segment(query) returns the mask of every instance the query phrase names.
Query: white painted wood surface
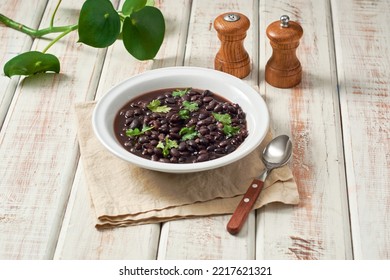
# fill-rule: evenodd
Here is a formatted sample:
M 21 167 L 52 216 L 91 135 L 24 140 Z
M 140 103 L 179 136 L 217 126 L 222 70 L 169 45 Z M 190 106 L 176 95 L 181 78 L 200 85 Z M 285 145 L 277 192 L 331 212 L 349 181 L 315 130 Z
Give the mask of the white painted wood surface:
M 261 73 L 264 74 L 264 66 L 273 52 L 265 33 L 266 26 L 280 17 L 281 13 L 289 15 L 291 20 L 299 22 L 303 28 L 304 33 L 297 51 L 297 55 L 302 65 L 303 75 L 301 84 L 293 89 L 277 89 L 266 83 L 262 74 L 260 89 L 264 93 L 270 112 L 275 134 L 288 133 L 293 139 L 293 157 L 290 165 L 299 188 L 301 202 L 296 208 L 280 205 L 271 205 L 259 210 L 257 215 L 256 258 L 273 259 L 351 259 L 352 255 L 345 179 L 344 173 L 342 144 L 338 105 L 337 81 L 335 67 L 335 58 L 333 50 L 331 12 L 328 1 L 316 1 L 300 0 L 274 2 L 260 0 L 261 28 L 260 34 L 265 34 L 260 39 L 260 63 L 263 67 Z M 282 12 L 280 7 L 284 7 Z
M 4 0 L 0 2 L 0 13 L 9 17 L 18 22 L 22 22 L 27 26 L 33 28 L 37 28 L 42 16 L 47 1 L 35 0 L 26 2 L 21 0 L 17 1 L 11 0 Z M 33 40 L 28 36 L 11 29 L 0 24 L 0 65 L 3 66 L 9 59 L 22 52 L 30 50 Z M 19 79 L 18 77 L 10 79 L 2 74 L 0 77 L 0 127 L 1 127 L 16 89 Z M 34 13 L 30 13 L 33 9 Z
M 385 0 L 381 1 L 349 1 L 332 1 L 332 8 L 334 15 L 335 46 L 337 61 L 338 82 L 340 91 L 340 103 L 343 125 L 344 145 L 346 165 L 354 255 L 356 259 L 390 259 L 390 139 L 390 33 L 387 22 L 390 9 L 390 2 Z
M 71 198 L 72 204 L 68 204 L 66 216 L 55 255 L 55 259 L 156 259 L 160 231 L 160 225 L 146 225 L 121 229 L 97 231 L 94 226 L 94 210 L 90 200 L 86 185 L 83 178 L 74 182 Z M 138 73 L 155 68 L 181 65 L 184 58 L 184 48 L 187 37 L 188 21 L 190 9 L 190 2 L 183 0 L 170 0 L 159 3 L 158 7 L 163 11 L 166 23 L 166 39 L 157 56 L 153 61 L 140 62 L 131 57 L 124 48 L 122 42 L 118 41 L 108 49 L 97 93 L 96 100 L 100 98 L 114 85 Z M 110 245 L 106 247 L 104 240 L 110 240 Z M 78 165 L 78 171 L 82 170 L 82 161 Z M 80 215 L 80 213 L 89 213 L 89 215 Z M 86 247 L 80 245 L 86 243 Z M 177 10 L 182 11 L 177 14 Z
M 22 80 L 16 90 L 0 134 L 0 176 L 1 214 L 4 218 L 0 221 L 0 258 L 13 259 L 49 259 L 53 257 L 54 252 L 77 165 L 78 153 L 78 145 L 72 110 L 73 103 L 91 99 L 95 94 L 104 57 L 104 51 L 77 44 L 77 32 L 68 35 L 67 40 L 60 41 L 51 48 L 49 53 L 55 53 L 61 60 L 62 75 L 38 75 Z M 63 1 L 55 23 L 61 25 L 77 23 L 77 13 L 83 3 L 77 0 Z M 49 1 L 40 24 L 41 28 L 47 27 L 57 1 Z M 31 50 L 41 50 L 49 43 L 44 39 L 34 40 Z M 18 5 L 31 10 L 31 6 Z M 42 6 L 47 2 L 41 1 Z
M 163 0 L 155 1 L 166 17 L 167 33 L 164 43 L 155 60 L 143 62 L 133 60 L 119 41 L 107 49 L 99 50 L 77 43 L 77 31 L 53 46 L 50 52 L 58 55 L 62 64 L 61 75 L 51 74 L 19 79 L 0 76 L 0 124 L 4 121 L 0 134 L 0 259 L 275 259 L 390 259 L 390 241 L 389 201 L 390 177 L 390 112 L 389 107 L 390 33 L 386 27 L 389 0 L 371 1 L 296 0 L 286 1 L 192 0 Z M 98 99 L 112 86 L 133 75 L 150 69 L 178 65 L 186 65 L 213 68 L 213 60 L 220 44 L 211 23 L 215 17 L 226 11 L 243 12 L 252 22 L 244 45 L 251 58 L 252 71 L 246 82 L 259 88 L 269 107 L 274 134 L 288 133 L 293 137 L 294 155 L 290 165 L 300 189 L 301 203 L 295 207 L 274 204 L 252 213 L 239 236 L 231 236 L 224 230 L 229 216 L 209 217 L 99 231 L 94 228 L 94 215 L 79 155 L 73 107 L 76 102 Z M 287 14 L 302 25 L 304 34 L 297 53 L 304 70 L 302 85 L 290 90 L 276 89 L 264 82 L 264 67 L 272 51 L 265 33 L 266 26 L 282 14 Z M 31 26 L 47 26 L 57 0 L 41 0 L 29 1 L 7 0 L 0 3 L 0 12 Z M 20 51 L 42 49 L 48 44 L 45 39 L 33 40 L 13 30 L 0 26 L 1 69 L 8 59 Z M 70 0 L 62 3 L 55 19 L 58 25 L 75 23 L 82 1 Z

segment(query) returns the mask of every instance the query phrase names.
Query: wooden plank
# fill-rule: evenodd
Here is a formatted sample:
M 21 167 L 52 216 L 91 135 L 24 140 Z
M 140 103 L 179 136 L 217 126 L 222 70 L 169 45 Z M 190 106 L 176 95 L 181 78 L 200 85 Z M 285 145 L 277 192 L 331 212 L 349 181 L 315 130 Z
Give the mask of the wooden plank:
M 73 32 L 52 47 L 49 52 L 59 56 L 62 64 L 62 75 L 37 75 L 25 79 L 19 84 L 0 135 L 0 188 L 0 242 L 0 259 L 48 259 L 53 257 L 54 251 L 74 176 L 78 157 L 78 149 L 72 108 L 74 103 L 93 98 L 101 69 L 105 51 L 76 43 L 78 39 L 78 32 Z M 56 24 L 61 25 L 77 23 L 78 12 L 83 2 L 72 0 L 63 2 L 56 18 Z M 49 1 L 40 27 L 47 27 L 58 0 Z M 32 49 L 41 50 L 48 44 L 47 40 L 35 40 Z
M 160 233 L 160 224 L 138 226 L 99 231 L 95 229 L 95 224 L 96 218 L 84 177 L 84 172 L 82 168 L 78 168 L 72 190 L 67 207 L 67 211 L 64 220 L 55 253 L 54 259 L 95 259 L 155 259 L 157 253 L 158 241 Z
M 346 191 L 339 110 L 339 102 L 336 81 L 331 15 L 328 1 L 300 0 L 274 2 L 260 1 L 260 50 L 261 80 L 260 89 L 265 95 L 270 112 L 275 135 L 280 134 L 290 134 L 293 142 L 293 157 L 290 165 L 299 188 L 301 203 L 295 207 L 279 205 L 271 205 L 259 210 L 257 215 L 256 258 L 261 259 L 351 259 L 352 255 Z M 293 89 L 277 89 L 264 82 L 264 68 L 272 52 L 265 30 L 270 23 L 279 19 L 282 14 L 288 14 L 291 20 L 299 21 L 305 32 L 297 51 L 297 55 L 303 67 L 302 83 Z
M 38 26 L 43 14 L 47 1 L 43 0 L 24 1 L 18 0 L 5 0 L 0 2 L 0 13 L 18 22 L 22 22 L 27 26 L 34 28 Z M 3 73 L 3 68 L 6 62 L 18 54 L 30 49 L 33 41 L 32 38 L 19 32 L 0 24 L 0 59 L 1 73 Z M 0 76 L 0 128 L 2 125 L 18 83 L 19 78 L 15 77 L 11 79 L 2 74 Z M 34 10 L 34 14 L 30 12 Z
M 229 215 L 176 221 L 170 222 L 163 224 L 158 255 L 158 259 L 254 259 L 254 215 L 252 212 L 245 226 L 238 236 L 231 236 L 226 230 L 226 225 L 230 217 Z M 185 60 L 185 65 L 212 68 L 214 64 L 214 58 L 218 50 L 220 45 L 217 34 L 212 25 L 215 18 L 219 15 L 226 12 L 237 11 L 247 16 L 251 22 L 251 27 L 247 35 L 244 45 L 251 59 L 252 65 L 252 70 L 250 75 L 245 79 L 249 84 L 257 85 L 258 74 L 257 55 L 257 32 L 257 1 L 239 1 L 235 0 L 221 1 L 193 0 Z
M 341 104 L 346 163 L 353 245 L 355 259 L 390 259 L 390 254 L 390 151 L 390 83 L 390 33 L 387 25 L 390 2 L 385 0 L 379 1 L 348 1 L 331 1 L 332 5 L 334 23 L 338 76 Z
M 111 230 L 97 231 L 94 226 L 95 218 L 86 184 L 80 174 L 74 183 L 70 201 L 67 210 L 55 256 L 56 259 L 156 259 L 157 250 L 160 233 L 160 224 L 136 226 Z M 97 99 L 104 95 L 112 86 L 134 75 L 153 68 L 182 65 L 184 57 L 184 48 L 187 35 L 190 6 L 191 2 L 184 0 L 166 0 L 158 2 L 158 6 L 164 15 L 166 22 L 166 34 L 164 42 L 156 58 L 152 60 L 143 62 L 137 61 L 127 53 L 121 42 L 117 42 L 108 50 L 98 89 Z M 78 173 L 82 174 L 82 161 L 78 167 Z

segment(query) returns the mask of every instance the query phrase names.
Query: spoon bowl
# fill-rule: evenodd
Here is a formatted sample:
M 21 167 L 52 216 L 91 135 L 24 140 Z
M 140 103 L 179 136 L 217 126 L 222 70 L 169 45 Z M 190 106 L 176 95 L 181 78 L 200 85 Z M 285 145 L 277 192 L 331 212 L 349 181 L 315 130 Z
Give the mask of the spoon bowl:
M 228 232 L 232 234 L 236 234 L 240 231 L 246 220 L 263 187 L 265 179 L 272 170 L 272 169 L 280 167 L 287 164 L 292 154 L 292 144 L 290 138 L 286 135 L 280 135 L 269 142 L 263 151 L 262 156 L 262 160 L 265 166 L 265 170 L 256 178 L 254 178 L 250 186 L 235 210 L 227 225 Z
M 289 160 L 291 156 L 292 152 L 292 144 L 290 138 L 286 135 L 280 135 L 272 140 L 265 148 L 262 155 L 262 160 L 266 167 L 266 168 L 271 169 L 275 166 L 274 168 L 280 166 L 285 165 Z

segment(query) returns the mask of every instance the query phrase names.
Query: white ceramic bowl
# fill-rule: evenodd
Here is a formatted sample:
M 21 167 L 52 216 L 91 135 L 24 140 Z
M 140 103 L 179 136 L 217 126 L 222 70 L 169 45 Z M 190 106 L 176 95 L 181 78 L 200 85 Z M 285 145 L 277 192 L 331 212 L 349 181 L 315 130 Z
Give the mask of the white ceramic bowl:
M 218 71 L 210 69 L 193 67 L 169 67 L 148 71 L 130 78 L 119 84 L 108 91 L 105 95 L 97 104 L 93 114 L 92 122 L 94 131 L 97 137 L 106 148 L 115 155 L 124 160 L 141 167 L 162 172 L 177 173 L 186 173 L 195 172 L 212 169 L 226 165 L 242 158 L 254 150 L 261 142 L 267 133 L 269 124 L 269 115 L 266 104 L 258 92 L 241 80 L 231 75 Z M 231 102 L 239 104 L 246 114 L 248 135 L 244 142 L 233 152 L 220 158 L 204 162 L 194 163 L 169 163 L 157 162 L 137 156 L 125 150 L 116 138 L 114 134 L 114 118 L 121 108 L 131 99 L 141 94 L 160 89 L 167 88 L 189 88 L 207 89 L 226 98 Z

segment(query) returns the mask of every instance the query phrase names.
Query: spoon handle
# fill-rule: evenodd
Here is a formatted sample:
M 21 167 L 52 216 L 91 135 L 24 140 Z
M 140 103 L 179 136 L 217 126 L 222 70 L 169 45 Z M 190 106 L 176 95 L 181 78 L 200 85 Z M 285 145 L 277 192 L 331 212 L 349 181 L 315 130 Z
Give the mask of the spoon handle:
M 240 231 L 246 220 L 263 187 L 264 182 L 258 179 L 254 179 L 235 210 L 227 225 L 227 231 L 232 234 L 236 234 Z

